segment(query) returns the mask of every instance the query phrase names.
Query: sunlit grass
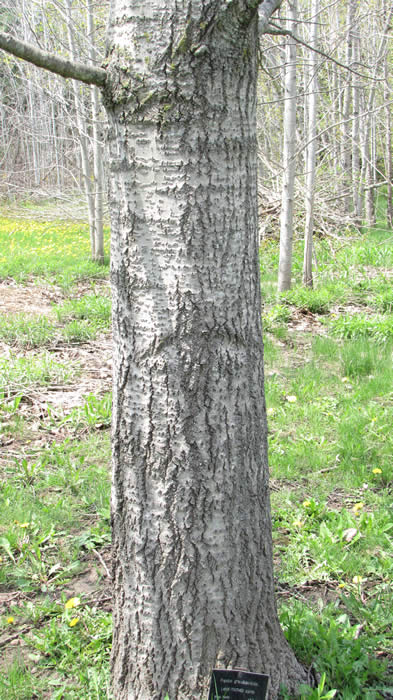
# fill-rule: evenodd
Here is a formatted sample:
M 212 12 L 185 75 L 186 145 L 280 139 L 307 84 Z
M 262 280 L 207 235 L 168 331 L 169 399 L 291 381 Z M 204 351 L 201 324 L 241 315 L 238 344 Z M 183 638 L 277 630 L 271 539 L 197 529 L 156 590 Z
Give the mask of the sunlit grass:
M 107 277 L 108 271 L 108 258 L 104 266 L 92 262 L 90 256 L 90 238 L 87 224 L 61 221 L 40 222 L 22 219 L 0 217 L 0 279 L 12 278 L 21 283 L 33 275 L 67 288 L 75 282 L 81 279 L 97 279 Z M 109 238 L 109 231 L 108 226 L 105 231 L 105 247 L 108 252 Z

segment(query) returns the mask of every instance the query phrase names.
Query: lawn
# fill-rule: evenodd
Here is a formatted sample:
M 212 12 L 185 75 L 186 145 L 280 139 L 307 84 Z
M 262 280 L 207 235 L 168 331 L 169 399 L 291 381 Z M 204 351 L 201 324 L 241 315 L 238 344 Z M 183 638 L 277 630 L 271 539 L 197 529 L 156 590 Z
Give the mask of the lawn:
M 319 690 L 304 687 L 301 698 L 379 699 L 393 697 L 393 506 L 393 399 L 392 368 L 393 334 L 393 233 L 378 227 L 361 235 L 316 241 L 318 268 L 314 290 L 303 289 L 300 284 L 302 252 L 300 241 L 294 247 L 294 289 L 277 298 L 275 287 L 278 259 L 277 241 L 265 241 L 260 250 L 265 338 L 265 363 L 277 594 L 283 628 L 299 658 L 319 675 Z M 110 698 L 109 675 L 111 620 L 109 495 L 111 343 L 108 267 L 90 262 L 88 226 L 64 221 L 36 221 L 32 219 L 0 218 L 0 443 L 0 699 L 63 698 Z

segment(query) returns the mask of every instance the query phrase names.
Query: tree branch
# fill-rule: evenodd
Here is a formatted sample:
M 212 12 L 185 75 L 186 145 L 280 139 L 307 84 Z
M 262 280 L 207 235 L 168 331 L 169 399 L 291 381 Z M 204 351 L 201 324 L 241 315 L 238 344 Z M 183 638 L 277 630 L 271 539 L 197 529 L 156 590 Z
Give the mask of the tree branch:
M 93 84 L 103 88 L 107 75 L 105 70 L 101 68 L 72 61 L 42 50 L 26 42 L 19 40 L 8 34 L 0 32 L 0 48 L 9 53 L 17 57 L 25 60 L 37 66 L 59 75 L 65 78 L 70 78 L 81 81 L 88 84 Z
M 258 5 L 258 26 L 259 34 L 263 34 L 267 32 L 268 24 L 269 26 L 270 19 L 274 12 L 279 8 L 282 3 L 282 0 L 259 0 Z
M 310 45 L 301 39 L 291 31 L 280 27 L 268 20 L 264 34 L 265 33 L 280 36 L 286 36 L 291 38 L 299 44 L 327 59 L 341 68 L 353 74 L 366 79 L 370 79 L 370 76 L 361 73 L 334 58 L 330 55 L 319 49 Z M 372 79 L 382 82 L 384 78 L 377 79 L 376 77 Z

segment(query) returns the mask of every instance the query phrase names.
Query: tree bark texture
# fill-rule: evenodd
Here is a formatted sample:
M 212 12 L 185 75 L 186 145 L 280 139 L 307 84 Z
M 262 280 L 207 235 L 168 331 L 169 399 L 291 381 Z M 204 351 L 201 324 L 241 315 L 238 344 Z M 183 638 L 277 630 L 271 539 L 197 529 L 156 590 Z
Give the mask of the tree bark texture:
M 114 611 L 113 676 L 115 699 L 142 700 L 205 698 L 212 667 L 243 667 L 271 674 L 271 698 L 276 698 L 281 681 L 292 688 L 305 677 L 281 633 L 275 608 L 269 502 L 258 254 L 256 132 L 257 15 L 243 23 L 237 3 L 178 3 L 174 0 L 118 0 L 112 7 L 105 100 L 109 118 L 110 187 L 114 337 L 114 408 L 112 508 L 114 572 Z

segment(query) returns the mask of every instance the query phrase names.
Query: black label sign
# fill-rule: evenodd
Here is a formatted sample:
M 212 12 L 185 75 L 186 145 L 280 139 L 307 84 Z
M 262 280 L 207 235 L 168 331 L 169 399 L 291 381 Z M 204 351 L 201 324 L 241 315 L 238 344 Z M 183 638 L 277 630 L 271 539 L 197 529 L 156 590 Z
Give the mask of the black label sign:
M 267 675 L 248 672 L 240 670 L 213 669 L 209 693 L 208 700 L 265 700 L 267 691 L 269 677 Z

